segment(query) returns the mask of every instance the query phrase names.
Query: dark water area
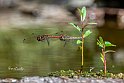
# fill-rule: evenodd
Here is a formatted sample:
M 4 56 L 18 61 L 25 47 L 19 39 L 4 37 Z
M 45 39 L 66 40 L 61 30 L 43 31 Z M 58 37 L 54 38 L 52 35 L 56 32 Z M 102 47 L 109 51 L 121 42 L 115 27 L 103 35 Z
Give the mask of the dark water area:
M 27 28 L 23 27 L 21 28 L 13 28 L 6 30 L 1 30 L 0 33 L 0 78 L 8 77 L 12 77 L 19 78 L 25 76 L 44 76 L 51 72 L 55 71 L 72 69 L 76 70 L 80 69 L 81 63 L 81 50 L 79 50 L 78 45 L 71 41 L 67 43 L 65 47 L 64 46 L 64 42 L 63 42 L 58 39 L 50 39 L 50 45 L 48 46 L 46 41 L 42 42 L 39 42 L 34 39 L 34 35 L 36 36 L 40 34 L 40 35 L 45 34 L 52 34 L 58 32 L 64 31 L 64 33 L 70 36 L 80 36 L 80 35 L 77 30 L 70 26 L 65 27 L 59 26 L 52 26 L 48 27 L 40 26 L 27 26 L 31 28 Z M 124 33 L 124 29 L 119 30 L 121 29 L 107 28 L 101 27 L 97 28 L 90 27 L 86 28 L 92 30 L 93 34 L 86 38 L 84 46 L 84 71 L 89 71 L 93 68 L 92 72 L 93 71 L 99 71 L 103 69 L 103 65 L 101 60 L 100 57 L 100 50 L 96 44 L 96 40 L 98 36 L 102 36 L 104 40 L 108 40 L 112 43 L 117 45 L 116 47 L 110 48 L 116 51 L 115 53 L 111 53 L 107 54 L 107 70 L 114 73 L 118 73 L 120 72 L 124 73 L 124 39 L 123 37 Z M 23 42 L 24 39 L 27 39 L 26 42 Z

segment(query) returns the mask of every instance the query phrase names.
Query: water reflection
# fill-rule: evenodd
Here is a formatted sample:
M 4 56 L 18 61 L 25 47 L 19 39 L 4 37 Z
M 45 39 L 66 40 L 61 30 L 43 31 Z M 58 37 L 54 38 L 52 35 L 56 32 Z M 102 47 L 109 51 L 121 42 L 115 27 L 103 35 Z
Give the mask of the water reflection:
M 38 34 L 53 33 L 60 31 L 60 30 L 57 26 L 56 28 L 50 27 L 52 28 L 47 27 L 43 28 L 40 26 L 39 26 L 35 29 L 13 29 L 4 31 L 4 30 L 0 32 L 0 77 L 13 77 L 32 76 L 37 75 L 41 76 L 45 75 L 50 72 L 59 70 L 64 69 L 64 70 L 73 69 L 79 69 L 81 64 L 81 51 L 78 51 L 78 47 L 75 45 L 68 43 L 64 48 L 63 45 L 64 43 L 58 40 L 54 40 L 49 43 L 51 43 L 49 47 L 46 42 L 35 42 L 27 44 L 28 43 L 23 43 L 23 39 L 30 36 L 30 34 L 34 32 Z M 107 57 L 107 61 L 108 65 L 107 66 L 108 70 L 112 71 L 113 72 L 124 72 L 124 66 L 123 64 L 119 65 L 117 61 L 121 61 L 116 57 L 123 57 L 123 51 L 121 51 L 121 56 L 120 55 L 120 51 L 116 49 L 124 48 L 123 40 L 122 37 L 124 30 L 120 30 L 112 29 L 106 29 L 102 28 L 96 29 L 97 28 L 92 28 L 90 29 L 94 32 L 93 33 L 90 37 L 85 40 L 84 59 L 84 70 L 90 71 L 90 67 L 91 67 L 95 68 L 91 71 L 97 71 L 103 68 L 102 62 L 101 62 L 99 54 L 98 49 L 96 46 L 96 39 L 99 34 L 101 34 L 105 40 L 111 41 L 113 43 L 117 45 L 117 46 L 115 50 L 117 51 L 117 53 L 113 55 L 114 54 L 108 54 Z M 67 34 L 74 36 L 79 36 L 81 35 L 77 33 L 73 27 L 68 27 L 63 29 L 67 32 Z M 114 67 L 111 66 L 115 65 L 114 66 Z M 123 63 L 124 63 L 124 62 L 120 62 Z

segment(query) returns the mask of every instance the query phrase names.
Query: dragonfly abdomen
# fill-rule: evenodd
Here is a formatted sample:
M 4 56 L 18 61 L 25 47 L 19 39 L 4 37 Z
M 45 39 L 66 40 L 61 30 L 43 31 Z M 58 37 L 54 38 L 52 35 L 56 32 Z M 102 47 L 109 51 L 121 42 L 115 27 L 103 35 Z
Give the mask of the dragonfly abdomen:
M 63 40 L 75 40 L 82 39 L 82 37 L 71 37 L 67 36 L 69 37 L 62 37 Z

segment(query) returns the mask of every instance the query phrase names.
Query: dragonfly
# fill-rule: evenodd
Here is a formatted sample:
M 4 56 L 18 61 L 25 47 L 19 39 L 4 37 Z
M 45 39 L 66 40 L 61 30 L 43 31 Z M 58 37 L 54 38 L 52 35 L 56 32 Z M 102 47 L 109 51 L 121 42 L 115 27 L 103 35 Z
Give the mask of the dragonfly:
M 50 41 L 48 40 L 53 39 L 59 39 L 60 41 L 64 41 L 64 45 L 65 47 L 66 43 L 72 40 L 81 40 L 82 38 L 83 37 L 79 37 L 69 36 L 65 34 L 60 34 L 56 33 L 57 35 L 46 34 L 34 36 L 33 38 L 37 41 L 39 42 L 42 41 L 40 42 L 45 41 L 47 41 L 48 47 L 50 45 Z M 23 42 L 27 41 L 29 38 L 25 39 L 24 38 Z M 61 32 L 63 32 L 62 30 Z M 30 40 L 29 39 L 29 41 L 30 41 Z
M 60 40 L 60 41 L 64 41 L 65 42 L 64 47 L 68 41 L 73 40 L 81 40 L 82 38 L 83 37 L 78 37 L 68 36 L 63 34 L 61 35 L 56 36 L 52 35 L 42 35 L 37 37 L 37 41 L 41 41 L 46 40 L 49 46 L 49 40 L 47 39 L 52 38 L 56 38 Z

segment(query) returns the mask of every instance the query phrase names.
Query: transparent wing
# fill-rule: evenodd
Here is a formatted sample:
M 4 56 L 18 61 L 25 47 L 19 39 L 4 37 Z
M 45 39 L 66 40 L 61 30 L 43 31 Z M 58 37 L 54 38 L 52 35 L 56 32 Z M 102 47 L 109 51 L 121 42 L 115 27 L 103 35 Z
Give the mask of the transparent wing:
M 64 31 L 61 31 L 56 33 L 50 34 L 46 34 L 40 35 L 33 33 L 31 35 L 27 35 L 29 36 L 23 39 L 23 43 L 31 44 L 32 43 L 44 42 L 45 44 L 47 42 L 49 46 L 51 44 L 49 43 L 58 39 L 56 38 L 49 38 L 45 35 L 59 36 L 64 33 L 62 32 Z M 39 42 L 37 38 L 40 37 L 38 38 L 42 37 L 44 39 L 41 40 L 40 38 Z M 45 39 L 45 37 L 46 37 L 46 38 Z
M 77 40 L 82 40 L 79 38 L 80 39 L 73 37 L 67 36 L 66 35 L 64 40 L 64 38 L 59 40 L 63 42 L 63 45 L 64 47 L 69 45 L 76 46 L 81 46 L 75 42 L 77 42 Z
M 27 37 L 23 39 L 23 43 L 28 43 L 26 44 L 31 43 L 37 42 L 37 34 L 36 36 L 33 32 L 32 34 L 27 36 Z

